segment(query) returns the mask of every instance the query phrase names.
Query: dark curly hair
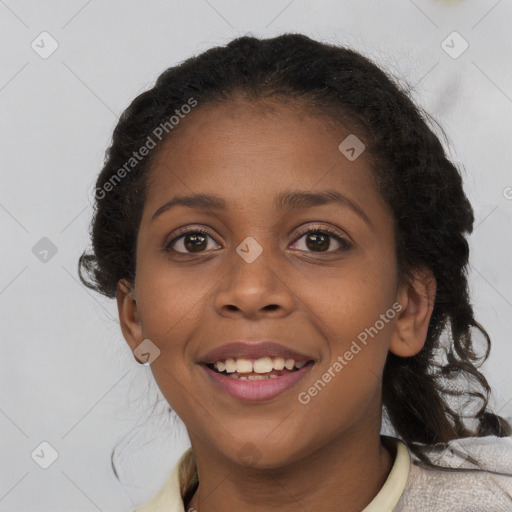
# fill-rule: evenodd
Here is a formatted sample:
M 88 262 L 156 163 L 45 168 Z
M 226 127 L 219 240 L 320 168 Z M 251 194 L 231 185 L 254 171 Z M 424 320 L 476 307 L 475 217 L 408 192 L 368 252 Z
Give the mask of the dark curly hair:
M 363 141 L 372 160 L 372 166 L 380 192 L 394 214 L 397 259 L 400 279 L 410 280 L 414 269 L 425 267 L 431 270 L 437 282 L 436 297 L 424 347 L 416 356 L 403 358 L 389 352 L 383 374 L 383 405 L 395 432 L 425 464 L 435 466 L 425 452 L 433 445 L 464 437 L 493 435 L 503 437 L 512 434 L 510 423 L 487 408 L 491 389 L 485 377 L 478 369 L 490 353 L 490 339 L 486 331 L 475 319 L 469 296 L 467 277 L 469 250 L 466 234 L 472 233 L 474 219 L 473 210 L 464 192 L 460 172 L 447 157 L 439 140 L 427 123 L 434 119 L 412 102 L 409 86 L 403 87 L 393 75 L 386 73 L 366 57 L 349 48 L 318 42 L 300 34 L 284 34 L 274 38 L 238 37 L 225 46 L 214 47 L 163 72 L 151 89 L 137 96 L 121 115 L 96 184 L 96 200 L 91 229 L 93 254 L 83 253 L 79 261 L 79 276 L 85 285 L 110 298 L 116 297 L 117 282 L 123 278 L 134 284 L 137 235 L 145 199 L 149 171 L 157 150 L 150 152 L 119 179 L 119 171 L 148 140 L 149 136 L 193 98 L 199 106 L 227 101 L 239 96 L 252 100 L 265 98 L 289 101 L 325 117 L 342 123 Z M 479 405 L 472 415 L 466 416 L 450 401 L 463 398 Z M 480 358 L 475 350 L 474 328 L 484 335 L 486 352 Z M 471 418 L 477 425 L 471 430 L 463 418 Z M 169 128 L 162 140 L 174 136 Z M 468 388 L 457 386 L 462 379 Z M 444 362 L 439 356 L 444 350 Z

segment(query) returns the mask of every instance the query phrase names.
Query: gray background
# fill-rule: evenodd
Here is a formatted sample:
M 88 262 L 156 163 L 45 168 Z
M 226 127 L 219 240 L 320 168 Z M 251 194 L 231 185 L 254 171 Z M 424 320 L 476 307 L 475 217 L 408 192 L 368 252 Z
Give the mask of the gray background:
M 77 259 L 87 245 L 94 183 L 119 114 L 137 94 L 150 87 L 161 71 L 189 56 L 247 33 L 268 37 L 294 30 L 318 39 L 353 46 L 416 87 L 413 98 L 435 116 L 449 136 L 448 155 L 465 169 L 465 187 L 476 212 L 476 228 L 471 240 L 470 283 L 477 317 L 490 333 L 495 345 L 484 368 L 494 389 L 495 408 L 506 416 L 512 416 L 511 344 L 512 318 L 512 172 L 512 75 L 511 0 L 318 1 L 290 0 L 239 1 L 229 0 L 155 1 L 56 1 L 0 0 L 1 54 L 0 86 L 1 124 L 1 155 L 0 222 L 2 233 L 2 264 L 0 268 L 0 303 L 2 351 L 0 378 L 0 511 L 50 511 L 129 510 L 154 494 L 188 443 L 183 425 L 165 420 L 165 406 L 148 368 L 135 362 L 118 326 L 116 305 L 84 288 L 77 279 Z M 443 49 L 443 41 L 456 30 L 470 46 L 455 59 Z M 110 471 L 110 453 L 116 442 L 128 444 L 117 460 L 123 487 Z M 31 456 L 35 449 L 42 461 L 51 451 L 39 445 L 46 440 L 59 455 L 49 469 L 42 469 Z M 39 36 L 45 30 L 58 42 L 58 49 L 45 60 L 39 54 L 51 48 L 48 36 Z M 458 52 L 462 41 L 446 42 Z M 155 411 L 150 405 L 160 398 Z

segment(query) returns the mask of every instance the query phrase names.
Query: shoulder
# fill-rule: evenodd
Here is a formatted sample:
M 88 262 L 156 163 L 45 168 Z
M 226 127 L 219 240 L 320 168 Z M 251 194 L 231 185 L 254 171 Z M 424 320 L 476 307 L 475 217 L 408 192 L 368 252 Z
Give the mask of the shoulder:
M 432 468 L 424 464 L 412 452 L 409 476 L 403 495 L 394 512 L 406 512 L 416 510 L 427 512 L 463 512 L 512 512 L 512 437 L 498 438 L 493 435 L 480 438 L 467 438 L 454 440 L 446 446 L 433 447 L 426 453 L 438 468 Z
M 188 448 L 180 457 L 170 473 L 165 480 L 156 494 L 149 500 L 135 509 L 128 512 L 185 512 L 183 499 L 183 495 L 186 489 L 193 483 L 196 473 L 195 459 L 191 448 Z

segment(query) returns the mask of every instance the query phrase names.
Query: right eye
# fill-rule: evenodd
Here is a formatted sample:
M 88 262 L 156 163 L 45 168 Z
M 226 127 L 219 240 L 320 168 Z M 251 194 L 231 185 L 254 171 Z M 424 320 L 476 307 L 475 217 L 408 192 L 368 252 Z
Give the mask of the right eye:
M 189 254 L 198 253 L 206 250 L 208 243 L 208 238 L 213 239 L 207 230 L 197 229 L 190 229 L 183 232 L 172 240 L 166 245 L 165 250 L 167 252 L 173 251 L 182 254 Z M 177 247 L 185 250 L 177 250 Z

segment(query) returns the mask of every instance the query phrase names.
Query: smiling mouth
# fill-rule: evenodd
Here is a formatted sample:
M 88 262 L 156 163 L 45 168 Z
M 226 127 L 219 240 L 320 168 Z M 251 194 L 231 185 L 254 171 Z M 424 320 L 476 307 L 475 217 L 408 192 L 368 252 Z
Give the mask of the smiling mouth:
M 314 364 L 314 360 L 296 361 L 291 358 L 286 359 L 282 357 L 265 357 L 257 359 L 248 359 L 242 358 L 236 359 L 230 358 L 205 365 L 212 371 L 228 378 L 240 380 L 264 380 L 273 379 L 292 374 L 297 372 L 306 366 Z
M 233 398 L 242 402 L 255 404 L 272 400 L 297 386 L 305 378 L 316 362 L 312 359 L 295 360 L 281 357 L 260 357 L 259 359 L 231 358 L 217 360 L 213 362 L 205 362 L 201 364 L 209 380 L 215 385 L 217 390 L 221 390 Z

